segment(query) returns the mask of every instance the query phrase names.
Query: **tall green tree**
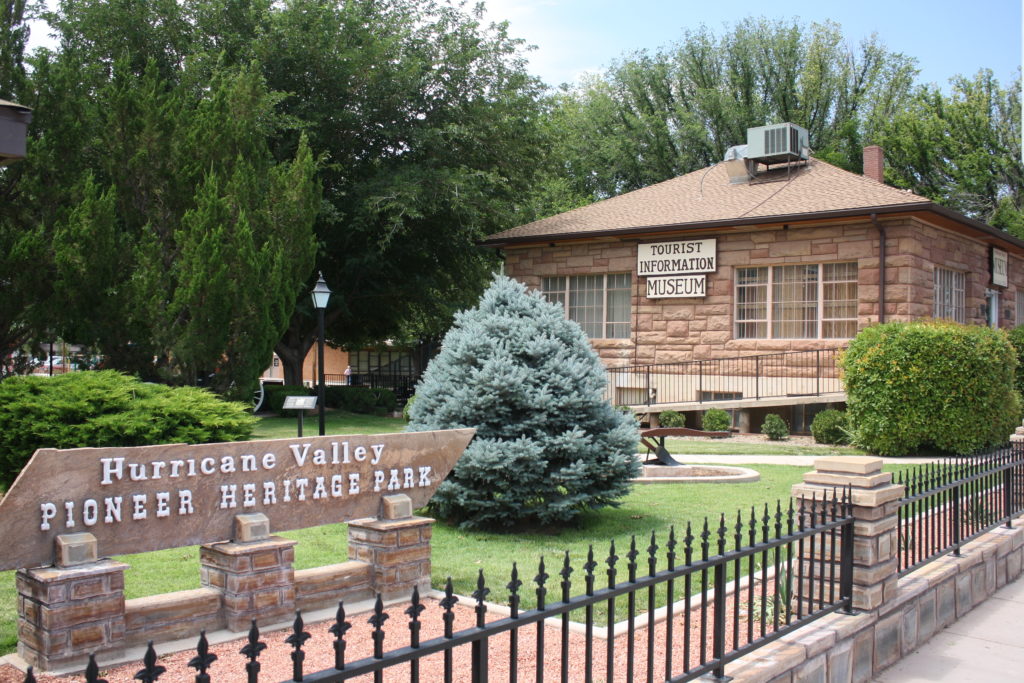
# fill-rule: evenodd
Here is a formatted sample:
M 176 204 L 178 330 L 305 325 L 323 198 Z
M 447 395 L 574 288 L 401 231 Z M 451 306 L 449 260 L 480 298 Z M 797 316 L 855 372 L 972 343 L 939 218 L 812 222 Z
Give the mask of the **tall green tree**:
M 970 78 L 959 76 L 953 79 L 948 95 L 935 85 L 920 85 L 906 107 L 880 126 L 876 139 L 885 149 L 888 181 L 921 194 L 970 216 L 1008 230 L 1019 237 L 1024 237 L 1024 168 L 1021 162 L 1021 78 L 1008 87 L 1001 86 L 990 70 L 983 70 Z
M 26 0 L 1 0 L 0 5 L 0 99 L 13 100 L 23 88 L 25 76 L 24 54 L 29 34 L 29 28 L 26 22 Z
M 31 234 L 39 279 L 13 291 L 10 319 L 38 337 L 52 334 L 100 348 L 109 365 L 173 383 L 206 383 L 222 393 L 243 397 L 250 391 L 284 329 L 297 296 L 313 268 L 316 248 L 312 224 L 320 206 L 316 162 L 304 136 L 298 136 L 288 158 L 276 159 L 270 145 L 279 129 L 289 126 L 276 108 L 281 98 L 269 90 L 258 65 L 210 52 L 215 46 L 188 5 L 171 2 L 64 2 L 51 19 L 60 36 L 59 50 L 34 57 L 31 85 L 38 116 L 33 126 L 29 158 L 18 172 L 1 179 L 13 199 L 10 225 Z
M 0 359 L 7 359 L 30 340 L 32 330 L 24 304 L 39 290 L 46 290 L 47 282 L 37 266 L 45 262 L 48 256 L 42 229 L 21 220 L 17 194 L 13 189 L 13 179 L 21 174 L 16 167 L 0 168 L 0 244 Z M 24 64 L 24 53 L 29 33 L 25 0 L 3 0 L 0 4 L 0 99 L 21 102 L 26 96 L 26 74 Z M 0 378 L 15 364 L 13 359 L 9 362 L 0 362 Z
M 400 0 L 353 1 L 289 0 L 272 17 L 271 26 L 256 45 L 270 88 L 287 93 L 280 109 L 298 123 L 296 129 L 277 138 L 277 154 L 290 155 L 300 130 L 306 133 L 315 152 L 327 158 L 319 174 L 325 193 L 316 228 L 320 246 L 317 262 L 334 294 L 326 314 L 329 340 L 350 345 L 383 340 L 405 334 L 436 335 L 446 328 L 454 311 L 473 302 L 495 264 L 492 255 L 474 245 L 479 238 L 519 222 L 544 152 L 539 81 L 526 73 L 520 42 L 510 38 L 504 25 L 483 26 L 478 12 L 444 2 Z M 298 381 L 302 360 L 316 338 L 316 319 L 306 296 L 302 296 L 276 353 L 283 359 L 287 382 Z
M 20 297 L 12 315 L 40 335 L 53 333 L 99 346 L 113 366 L 153 378 L 188 383 L 213 373 L 219 389 L 244 385 L 229 367 L 246 365 L 245 376 L 271 356 L 264 334 L 274 336 L 292 382 L 317 331 L 307 295 L 315 269 L 322 269 L 335 294 L 328 314 L 329 340 L 349 345 L 409 335 L 437 335 L 456 309 L 472 302 L 494 264 L 492 254 L 475 247 L 476 239 L 532 216 L 531 188 L 546 145 L 539 82 L 525 71 L 520 42 L 509 38 L 505 25 L 482 25 L 479 12 L 445 0 L 287 0 L 278 4 L 263 0 L 64 0 L 47 16 L 60 45 L 34 55 L 30 90 L 39 113 L 33 132 L 31 164 L 2 188 L 17 195 L 17 230 L 38 229 L 30 245 L 46 252 L 42 281 L 25 287 L 36 295 Z
M 719 37 L 706 28 L 686 32 L 679 42 L 656 52 L 640 51 L 618 61 L 602 75 L 593 76 L 554 96 L 553 114 L 563 134 L 555 138 L 563 143 L 556 149 L 578 195 L 592 199 L 620 194 L 719 162 L 729 146 L 745 143 L 747 128 L 786 120 L 808 128 L 813 154 L 851 170 L 861 170 L 861 147 L 879 124 L 900 110 L 909 95 L 916 73 L 913 59 L 887 49 L 873 36 L 850 50 L 837 24 L 808 24 L 747 18 Z

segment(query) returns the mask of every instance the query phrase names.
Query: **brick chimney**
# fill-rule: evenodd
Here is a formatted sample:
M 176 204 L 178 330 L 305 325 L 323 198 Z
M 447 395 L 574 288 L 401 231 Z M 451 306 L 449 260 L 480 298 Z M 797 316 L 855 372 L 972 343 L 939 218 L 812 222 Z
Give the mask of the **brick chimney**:
M 882 147 L 875 145 L 863 147 L 863 175 L 884 184 L 884 153 Z

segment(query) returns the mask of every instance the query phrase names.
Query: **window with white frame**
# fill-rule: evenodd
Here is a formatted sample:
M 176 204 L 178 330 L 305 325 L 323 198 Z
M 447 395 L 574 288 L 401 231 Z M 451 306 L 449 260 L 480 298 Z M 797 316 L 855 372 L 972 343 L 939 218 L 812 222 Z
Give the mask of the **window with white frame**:
M 764 267 L 738 268 L 736 278 L 735 335 L 737 339 L 778 338 L 852 338 L 857 332 L 858 287 L 857 262 L 810 264 Z
M 1018 290 L 1015 294 L 1016 305 L 1015 308 L 1016 317 L 1014 323 L 1016 325 L 1024 325 L 1024 293 Z
M 548 300 L 562 305 L 568 318 L 577 322 L 590 338 L 630 338 L 631 290 L 631 273 L 610 274 L 546 277 L 542 281 L 542 291 Z
M 965 324 L 965 288 L 966 280 L 965 273 L 945 268 L 936 267 L 934 271 L 934 296 L 933 317 L 938 318 L 950 319 Z

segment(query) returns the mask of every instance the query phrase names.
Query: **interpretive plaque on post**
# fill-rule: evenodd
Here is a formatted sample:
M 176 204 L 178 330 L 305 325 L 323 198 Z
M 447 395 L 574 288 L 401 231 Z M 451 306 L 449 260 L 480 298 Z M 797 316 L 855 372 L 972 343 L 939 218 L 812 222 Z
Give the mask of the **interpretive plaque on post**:
M 317 396 L 312 396 L 296 395 L 294 396 L 286 396 L 282 408 L 284 409 L 307 410 L 311 410 L 317 408 Z
M 333 436 L 197 445 L 164 445 L 126 448 L 39 449 L 0 503 L 0 535 L 6 550 L 0 557 L 0 570 L 52 565 L 56 536 L 87 531 L 96 537 L 100 554 L 106 556 L 223 541 L 233 538 L 233 526 L 238 513 L 265 513 L 274 531 L 303 528 L 377 515 L 381 497 L 397 493 L 408 494 L 414 508 L 423 506 L 452 468 L 473 437 L 475 429 L 462 429 L 398 434 Z

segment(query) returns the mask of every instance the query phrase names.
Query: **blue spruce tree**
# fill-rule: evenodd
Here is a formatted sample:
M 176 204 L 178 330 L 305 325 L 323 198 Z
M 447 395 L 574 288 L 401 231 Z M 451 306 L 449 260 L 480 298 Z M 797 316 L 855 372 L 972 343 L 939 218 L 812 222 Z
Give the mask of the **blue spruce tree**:
M 546 526 L 569 521 L 584 511 L 617 504 L 640 469 L 634 456 L 639 436 L 634 418 L 615 410 L 604 398 L 605 370 L 578 324 L 565 319 L 561 308 L 508 277 L 497 277 L 475 308 L 458 314 L 438 356 L 431 361 L 419 386 L 410 417 L 409 431 L 476 427 L 476 437 L 431 501 L 433 513 L 467 527 L 506 527 L 525 523 Z

